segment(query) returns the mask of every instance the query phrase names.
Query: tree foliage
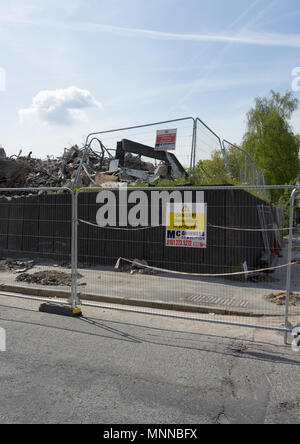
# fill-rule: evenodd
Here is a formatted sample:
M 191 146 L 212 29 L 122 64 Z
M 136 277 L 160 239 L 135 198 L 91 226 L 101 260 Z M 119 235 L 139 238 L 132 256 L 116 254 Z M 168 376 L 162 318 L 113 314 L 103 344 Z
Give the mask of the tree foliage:
M 279 185 L 295 183 L 300 171 L 299 153 L 300 149 L 300 136 L 294 134 L 289 121 L 298 106 L 298 100 L 289 92 L 284 95 L 271 91 L 270 97 L 257 98 L 254 106 L 247 115 L 247 131 L 244 136 L 241 148 L 230 146 L 227 150 L 227 156 L 231 174 L 227 173 L 222 151 L 215 151 L 210 160 L 201 160 L 196 166 L 196 176 L 199 183 L 208 184 L 222 184 L 230 183 L 235 184 L 240 183 L 241 171 L 247 169 L 246 165 L 251 170 L 256 167 L 264 172 L 267 185 Z
M 298 100 L 289 92 L 282 96 L 278 93 L 271 91 L 270 97 L 258 98 L 255 101 L 255 107 L 250 110 L 247 116 L 247 131 L 244 137 L 242 147 L 254 160 L 258 167 L 263 170 L 268 184 L 273 185 L 287 184 L 296 179 L 299 173 L 299 162 L 300 136 L 294 134 L 290 124 L 290 120 L 294 112 L 298 106 Z
M 227 149 L 227 157 L 231 173 L 230 176 L 227 172 L 225 165 L 222 151 L 214 151 L 210 160 L 201 160 L 198 164 L 196 168 L 196 175 L 198 179 L 204 183 L 210 184 L 214 184 L 239 183 L 240 179 L 240 172 L 243 167 L 244 155 L 237 147 L 232 146 Z

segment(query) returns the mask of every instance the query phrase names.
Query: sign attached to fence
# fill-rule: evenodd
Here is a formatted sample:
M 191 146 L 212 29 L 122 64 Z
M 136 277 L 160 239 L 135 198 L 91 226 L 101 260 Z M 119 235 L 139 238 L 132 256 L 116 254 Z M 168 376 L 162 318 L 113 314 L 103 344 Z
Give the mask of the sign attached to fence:
M 158 151 L 163 151 L 174 150 L 176 149 L 177 129 L 172 129 L 168 130 L 158 130 L 157 133 L 155 146 L 155 150 Z
M 201 203 L 203 204 L 168 204 L 166 214 L 166 246 L 173 247 L 200 248 L 207 248 L 207 204 Z

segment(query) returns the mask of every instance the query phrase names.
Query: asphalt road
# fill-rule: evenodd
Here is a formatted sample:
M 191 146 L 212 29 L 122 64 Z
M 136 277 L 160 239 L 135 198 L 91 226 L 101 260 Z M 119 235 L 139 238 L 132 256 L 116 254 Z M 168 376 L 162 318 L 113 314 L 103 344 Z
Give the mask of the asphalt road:
M 143 315 L 85 308 L 83 319 L 66 318 L 37 312 L 38 302 L 24 301 L 0 296 L 0 326 L 7 332 L 7 352 L 0 352 L 0 423 L 104 423 L 108 424 L 163 423 L 176 424 L 235 423 L 300 423 L 300 354 L 293 353 L 290 347 L 284 347 L 281 333 L 161 318 Z

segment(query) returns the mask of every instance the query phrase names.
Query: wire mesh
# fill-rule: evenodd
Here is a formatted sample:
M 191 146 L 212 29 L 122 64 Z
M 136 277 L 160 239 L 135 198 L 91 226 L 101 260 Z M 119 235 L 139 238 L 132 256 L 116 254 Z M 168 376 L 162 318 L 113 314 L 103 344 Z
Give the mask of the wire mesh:
M 213 155 L 216 151 L 220 151 L 222 148 L 220 138 L 203 122 L 199 119 L 196 119 L 196 136 L 194 158 L 195 169 L 201 160 L 207 160 L 211 159 Z
M 261 186 L 266 185 L 263 170 L 259 169 L 253 159 L 249 155 L 246 151 L 230 142 L 223 140 L 224 149 L 226 150 L 229 161 L 229 165 L 231 173 L 235 180 L 239 181 L 243 184 Z M 234 166 L 230 164 L 230 159 L 229 152 L 230 149 L 234 149 L 235 151 L 239 151 L 239 159 L 236 154 L 234 157 Z
M 38 297 L 42 294 L 41 290 L 53 290 L 57 292 L 52 295 L 57 297 L 59 291 L 62 298 L 69 298 L 71 293 L 71 271 L 72 221 L 72 191 L 67 189 L 48 188 L 28 189 L 0 189 L 0 278 L 1 290 L 33 295 Z
M 218 187 L 168 189 L 150 188 L 137 189 L 81 190 L 77 193 L 78 216 L 78 271 L 85 279 L 86 284 L 78 289 L 82 299 L 113 308 L 126 306 L 138 312 L 175 316 L 190 316 L 191 319 L 276 329 L 285 329 L 285 302 L 289 222 L 287 217 L 283 227 L 275 205 L 265 199 L 265 188 Z M 166 216 L 174 203 L 184 206 L 199 203 L 205 204 L 200 211 L 205 211 L 205 229 L 202 234 L 202 246 L 195 247 L 190 244 L 193 235 L 184 237 L 182 227 L 175 232 L 175 239 L 168 243 L 169 229 Z M 300 309 L 298 298 L 291 297 L 289 310 L 291 318 L 298 317 Z M 296 265 L 292 264 L 292 286 L 296 296 L 300 291 L 300 283 L 296 278 Z M 277 201 L 287 191 L 288 187 L 271 187 Z
M 300 260 L 300 199 L 300 193 L 295 195 L 294 204 L 293 229 L 292 227 L 292 259 L 295 264 L 291 271 L 291 293 L 292 303 L 297 303 L 297 299 L 300 299 L 299 288 L 299 282 Z M 291 321 L 292 325 L 300 326 L 300 318 L 299 314 L 298 314 L 291 317 Z
M 150 124 L 136 127 L 101 132 L 96 134 L 97 136 L 105 147 L 111 154 L 114 158 L 117 147 L 117 143 L 125 139 L 126 139 L 149 146 L 154 148 L 155 146 L 157 131 L 175 129 L 177 130 L 176 149 L 175 154 L 178 159 L 184 168 L 190 168 L 192 146 L 193 142 L 193 132 L 194 118 L 185 118 L 167 122 Z M 149 158 L 141 158 L 149 162 Z

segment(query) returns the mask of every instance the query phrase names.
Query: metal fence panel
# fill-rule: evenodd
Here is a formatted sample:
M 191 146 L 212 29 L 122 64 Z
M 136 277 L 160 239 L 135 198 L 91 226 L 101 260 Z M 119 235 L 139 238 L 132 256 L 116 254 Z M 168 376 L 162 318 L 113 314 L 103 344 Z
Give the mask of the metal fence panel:
M 105 149 L 107 154 L 114 158 L 116 153 L 118 143 L 125 139 L 155 148 L 156 135 L 159 130 L 177 129 L 176 152 L 176 156 L 184 168 L 190 168 L 192 160 L 192 153 L 194 145 L 194 124 L 195 120 L 192 116 L 187 118 L 177 119 L 125 128 L 96 132 L 89 135 L 88 136 L 85 143 L 85 153 L 89 149 L 93 147 L 93 143 L 97 144 L 98 143 Z M 85 155 L 83 155 L 82 160 L 75 179 L 75 186 L 79 185 L 79 178 Z M 146 158 L 142 160 L 147 160 Z
M 114 309 L 218 323 L 270 329 L 287 332 L 300 323 L 300 282 L 298 278 L 299 256 L 299 233 L 293 225 L 295 221 L 294 202 L 297 191 L 288 186 L 258 187 L 213 186 L 208 187 L 81 189 L 74 195 L 70 189 L 2 189 L 0 201 L 0 284 L 2 290 L 22 293 L 40 299 L 53 288 L 57 297 L 68 298 L 73 307 L 83 304 Z M 290 193 L 290 204 L 283 215 L 266 197 L 266 188 L 270 193 L 274 202 L 287 202 Z
M 296 188 L 291 193 L 289 209 L 289 226 L 290 228 L 288 238 L 288 264 L 294 263 L 287 267 L 286 308 L 286 326 L 300 326 L 299 312 L 293 308 L 300 304 L 299 273 L 300 257 L 299 253 L 300 249 L 300 224 L 297 218 L 296 209 L 296 198 L 300 190 Z M 285 343 L 287 343 L 287 333 L 285 336 Z
M 235 157 L 235 168 L 229 163 L 230 168 L 232 177 L 236 180 L 243 184 L 251 185 L 262 186 L 266 185 L 265 180 L 264 174 L 262 170 L 258 168 L 256 164 L 249 154 L 245 150 L 238 146 L 224 139 L 222 142 L 224 150 L 228 158 L 228 152 L 230 148 L 240 151 L 240 158 L 238 162 Z M 235 171 L 233 170 L 239 168 L 239 171 Z
M 1 188 L 0 193 L 0 283 L 2 291 L 21 293 L 18 297 L 24 297 L 24 295 L 48 298 L 52 294 L 47 290 L 57 290 L 63 299 L 68 299 L 71 295 L 71 264 L 72 242 L 72 222 L 73 194 L 72 190 L 61 188 Z
M 236 325 L 253 326 L 283 331 L 292 329 L 286 321 L 285 297 L 287 286 L 286 280 L 287 270 L 293 269 L 294 265 L 289 266 L 287 234 L 289 230 L 289 221 L 287 220 L 283 231 L 274 206 L 264 198 L 266 189 L 270 190 L 276 200 L 293 187 L 226 187 L 165 188 L 83 189 L 78 191 L 75 198 L 77 211 L 78 272 L 86 278 L 87 285 L 78 288 L 81 298 L 106 307 L 124 309 L 165 316 L 189 317 L 193 319 Z M 203 248 L 190 247 L 190 241 L 180 240 L 181 233 L 167 245 L 166 237 L 173 234 L 166 226 L 165 213 L 168 201 L 184 204 L 205 203 L 206 213 L 206 236 L 203 232 Z M 291 303 L 289 310 L 290 316 L 298 317 L 300 307 Z M 294 290 L 300 292 L 299 282 Z
M 211 159 L 211 158 L 215 151 L 221 150 L 223 154 L 225 160 L 227 172 L 230 172 L 228 166 L 226 157 L 226 153 L 224 149 L 222 145 L 220 137 L 200 119 L 196 117 L 196 128 L 195 143 L 193 161 L 194 174 L 198 175 L 196 168 L 200 160 Z

